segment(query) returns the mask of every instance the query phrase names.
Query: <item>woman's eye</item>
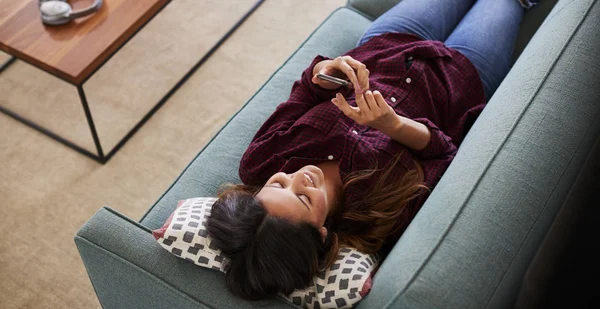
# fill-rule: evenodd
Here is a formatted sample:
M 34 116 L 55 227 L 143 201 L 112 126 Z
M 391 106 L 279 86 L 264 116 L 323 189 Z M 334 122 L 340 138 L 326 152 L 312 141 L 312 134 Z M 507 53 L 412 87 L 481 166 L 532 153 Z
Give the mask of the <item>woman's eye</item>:
M 283 187 L 281 183 L 277 182 L 273 182 L 271 185 L 271 186 L 282 187 Z

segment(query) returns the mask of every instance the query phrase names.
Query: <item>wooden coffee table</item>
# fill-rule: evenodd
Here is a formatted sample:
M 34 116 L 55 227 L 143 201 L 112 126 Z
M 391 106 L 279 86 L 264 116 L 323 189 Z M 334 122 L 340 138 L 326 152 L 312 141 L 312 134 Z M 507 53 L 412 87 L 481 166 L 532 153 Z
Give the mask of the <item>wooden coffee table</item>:
M 61 26 L 45 26 L 41 21 L 37 0 L 0 0 L 0 49 L 12 56 L 6 63 L 0 65 L 0 73 L 18 58 L 69 83 L 76 87 L 96 146 L 97 154 L 92 153 L 85 149 L 5 108 L 0 106 L 0 111 L 101 163 L 107 162 L 114 154 L 190 76 L 263 1 L 258 1 L 230 30 L 156 105 L 106 156 L 100 143 L 83 88 L 84 83 L 147 23 L 172 0 L 105 0 L 100 10 L 96 13 Z M 93 0 L 70 1 L 75 11 L 93 3 Z

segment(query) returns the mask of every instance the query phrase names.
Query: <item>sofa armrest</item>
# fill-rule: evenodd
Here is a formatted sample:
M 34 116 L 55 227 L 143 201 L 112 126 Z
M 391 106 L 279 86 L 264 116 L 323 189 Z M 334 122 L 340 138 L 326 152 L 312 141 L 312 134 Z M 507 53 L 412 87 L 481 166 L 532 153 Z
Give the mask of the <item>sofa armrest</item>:
M 276 299 L 258 302 L 246 302 L 230 294 L 224 285 L 223 274 L 216 271 L 202 268 L 172 255 L 158 244 L 148 229 L 108 207 L 103 207 L 76 233 L 75 242 L 99 300 L 104 309 L 115 308 L 196 308 L 293 308 L 289 304 Z

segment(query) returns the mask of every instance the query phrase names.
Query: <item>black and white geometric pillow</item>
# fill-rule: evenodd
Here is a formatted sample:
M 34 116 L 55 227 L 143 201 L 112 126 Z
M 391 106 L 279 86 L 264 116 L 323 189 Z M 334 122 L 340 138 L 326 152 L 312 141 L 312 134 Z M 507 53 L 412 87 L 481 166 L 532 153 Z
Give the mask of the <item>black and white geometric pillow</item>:
M 351 308 L 355 305 L 371 290 L 372 278 L 379 264 L 379 257 L 375 255 L 362 253 L 353 248 L 341 248 L 336 262 L 329 268 L 317 274 L 307 288 L 295 291 L 289 295 L 280 295 L 283 299 L 303 308 Z M 179 201 L 178 206 L 161 228 L 154 230 L 153 234 L 159 244 L 175 256 L 189 261 L 199 266 L 214 269 L 223 272 L 229 260 L 221 254 L 220 250 L 213 246 L 205 226 L 213 204 L 217 199 L 213 197 L 200 197 Z
M 371 288 L 372 282 L 372 277 L 378 266 L 379 259 L 377 255 L 362 253 L 353 248 L 341 248 L 337 260 L 331 267 L 316 275 L 310 285 L 306 289 L 294 291 L 291 295 L 283 296 L 290 302 L 298 306 L 311 309 L 326 308 L 351 308 L 364 298 Z
M 171 216 L 160 229 L 153 231 L 153 235 L 161 246 L 173 254 L 200 266 L 218 270 L 223 272 L 228 261 L 226 257 L 222 256 L 220 250 L 213 246 L 211 240 L 208 236 L 208 232 L 205 227 L 205 223 L 210 214 L 211 208 L 216 198 L 196 198 L 179 201 L 177 209 L 173 212 Z

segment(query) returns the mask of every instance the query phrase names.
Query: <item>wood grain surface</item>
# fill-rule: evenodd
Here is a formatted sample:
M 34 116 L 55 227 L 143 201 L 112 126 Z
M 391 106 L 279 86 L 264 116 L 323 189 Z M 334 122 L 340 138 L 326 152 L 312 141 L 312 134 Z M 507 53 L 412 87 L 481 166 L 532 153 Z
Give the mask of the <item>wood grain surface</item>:
M 59 26 L 47 26 L 42 23 L 37 0 L 0 0 L 0 49 L 18 58 L 26 61 L 71 83 L 79 85 L 92 73 L 118 48 L 164 6 L 171 0 L 105 0 L 100 10 L 96 13 L 89 16 L 77 19 L 67 24 Z M 75 11 L 93 4 L 93 0 L 70 1 Z

